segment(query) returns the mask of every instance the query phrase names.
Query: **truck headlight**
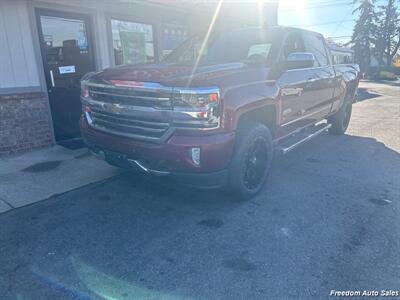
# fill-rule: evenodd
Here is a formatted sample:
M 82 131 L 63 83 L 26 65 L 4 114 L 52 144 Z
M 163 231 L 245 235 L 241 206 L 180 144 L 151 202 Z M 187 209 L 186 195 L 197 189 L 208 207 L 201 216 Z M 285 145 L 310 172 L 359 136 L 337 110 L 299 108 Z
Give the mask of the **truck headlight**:
M 216 86 L 211 88 L 174 88 L 173 93 L 173 121 L 176 126 L 183 127 L 215 128 L 219 126 L 220 112 L 220 90 Z
M 179 90 L 174 93 L 174 107 L 181 108 L 188 108 L 194 111 L 204 111 L 204 110 L 217 107 L 219 102 L 219 89 L 217 88 L 204 89 L 198 88 L 188 89 Z

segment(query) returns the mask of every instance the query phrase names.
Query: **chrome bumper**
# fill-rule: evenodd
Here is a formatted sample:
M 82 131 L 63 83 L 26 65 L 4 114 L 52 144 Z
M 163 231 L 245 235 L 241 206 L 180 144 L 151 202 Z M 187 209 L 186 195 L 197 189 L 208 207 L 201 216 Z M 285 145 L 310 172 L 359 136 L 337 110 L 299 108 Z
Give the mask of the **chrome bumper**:
M 121 155 L 120 155 L 119 159 L 126 161 L 129 165 L 133 167 L 137 167 L 146 173 L 157 176 L 166 176 L 171 174 L 171 173 L 167 171 L 155 170 L 150 168 L 145 165 L 145 163 L 138 160 L 127 158 Z M 97 152 L 90 150 L 91 153 L 96 157 L 101 160 L 107 161 L 107 154 L 103 151 L 101 150 Z

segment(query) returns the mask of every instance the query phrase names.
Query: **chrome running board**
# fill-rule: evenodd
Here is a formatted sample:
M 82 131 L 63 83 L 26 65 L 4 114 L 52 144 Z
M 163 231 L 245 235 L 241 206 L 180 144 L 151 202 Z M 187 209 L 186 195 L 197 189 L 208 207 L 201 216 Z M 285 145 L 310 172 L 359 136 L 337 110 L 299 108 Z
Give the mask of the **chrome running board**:
M 309 128 L 308 128 L 303 131 L 307 134 L 303 137 L 303 132 L 298 134 L 301 138 L 299 141 L 295 138 L 298 136 L 296 135 L 290 138 L 289 138 L 285 140 L 291 139 L 296 139 L 294 142 L 289 144 L 290 145 L 279 145 L 279 143 L 275 149 L 281 154 L 284 155 L 291 151 L 297 147 L 310 140 L 327 131 L 332 125 L 331 124 L 323 123 L 319 124 L 321 125 L 316 125 L 313 132 L 309 133 L 307 132 L 311 129 Z

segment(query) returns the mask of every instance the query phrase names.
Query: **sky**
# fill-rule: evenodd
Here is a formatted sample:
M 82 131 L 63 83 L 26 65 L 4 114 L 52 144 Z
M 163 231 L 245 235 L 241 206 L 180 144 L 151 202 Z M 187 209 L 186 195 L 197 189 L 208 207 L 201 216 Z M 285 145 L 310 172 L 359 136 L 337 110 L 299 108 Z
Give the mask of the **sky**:
M 353 27 L 355 23 L 354 18 L 357 17 L 351 13 L 358 6 L 353 4 L 353 0 L 279 0 L 279 4 L 278 21 L 280 25 L 299 27 L 322 33 L 326 38 L 333 37 L 334 42 L 348 42 L 351 37 Z M 383 1 L 378 1 L 378 4 L 382 4 Z

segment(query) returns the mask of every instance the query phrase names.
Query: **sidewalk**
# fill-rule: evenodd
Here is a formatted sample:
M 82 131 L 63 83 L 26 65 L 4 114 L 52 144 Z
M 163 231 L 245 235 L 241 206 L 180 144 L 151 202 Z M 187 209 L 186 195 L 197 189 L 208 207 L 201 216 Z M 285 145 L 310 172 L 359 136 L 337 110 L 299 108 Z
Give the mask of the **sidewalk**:
M 86 148 L 75 150 L 70 150 L 57 145 L 50 148 L 43 149 L 16 156 L 4 157 L 0 157 L 0 213 L 45 199 L 49 198 L 53 195 L 61 193 L 95 182 L 111 177 L 119 173 L 119 169 L 113 167 L 91 155 Z

